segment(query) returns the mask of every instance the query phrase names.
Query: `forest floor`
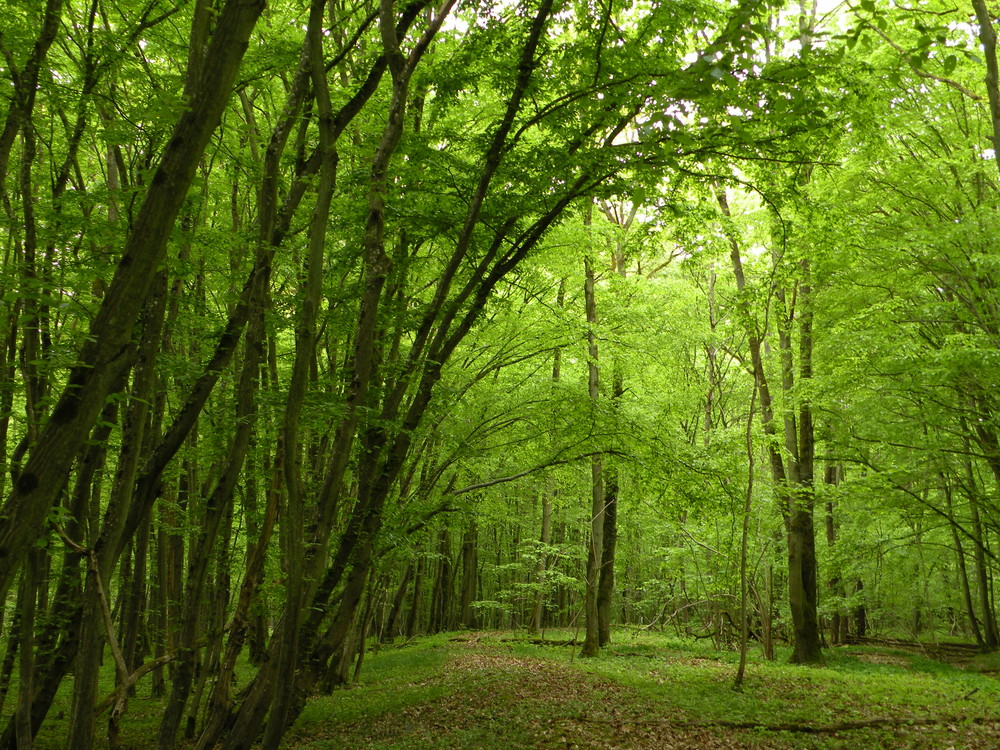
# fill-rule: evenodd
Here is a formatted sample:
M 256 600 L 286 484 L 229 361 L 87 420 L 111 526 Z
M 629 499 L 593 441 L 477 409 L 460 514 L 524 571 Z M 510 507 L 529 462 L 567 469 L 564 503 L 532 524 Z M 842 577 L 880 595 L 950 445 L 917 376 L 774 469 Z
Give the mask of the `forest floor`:
M 724 748 L 976 748 L 1000 748 L 1000 680 L 983 672 L 998 668 L 997 657 L 983 657 L 962 669 L 902 650 L 862 645 L 827 649 L 824 667 L 793 666 L 781 661 L 767 662 L 751 654 L 742 691 L 732 690 L 738 655 L 656 634 L 615 632 L 615 643 L 596 659 L 580 659 L 572 645 L 541 645 L 508 633 L 448 634 L 380 648 L 366 658 L 358 684 L 312 701 L 285 740 L 286 749 L 332 750 L 336 748 L 464 749 L 673 748 L 688 750 Z M 566 642 L 572 633 L 548 633 L 554 643 Z

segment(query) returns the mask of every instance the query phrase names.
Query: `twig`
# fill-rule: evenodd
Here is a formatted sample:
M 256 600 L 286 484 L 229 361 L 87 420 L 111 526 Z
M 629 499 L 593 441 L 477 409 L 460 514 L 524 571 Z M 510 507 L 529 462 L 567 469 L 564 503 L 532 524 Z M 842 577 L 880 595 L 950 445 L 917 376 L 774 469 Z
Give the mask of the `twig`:
M 114 661 L 119 682 L 128 681 L 129 671 L 116 636 L 110 607 L 100 576 L 96 555 L 92 549 L 83 546 L 74 541 L 57 525 L 53 524 L 54 529 L 66 545 L 74 551 L 87 557 L 89 572 L 93 574 L 96 593 L 98 597 L 101 609 L 107 637 Z
M 878 35 L 904 58 L 911 69 L 918 77 L 934 80 L 949 86 L 964 94 L 975 101 L 982 101 L 982 97 L 973 92 L 958 82 L 945 76 L 939 76 L 923 70 L 914 64 L 902 46 L 901 46 L 893 40 L 883 31 L 876 26 L 867 22 L 863 22 L 863 25 L 872 30 Z

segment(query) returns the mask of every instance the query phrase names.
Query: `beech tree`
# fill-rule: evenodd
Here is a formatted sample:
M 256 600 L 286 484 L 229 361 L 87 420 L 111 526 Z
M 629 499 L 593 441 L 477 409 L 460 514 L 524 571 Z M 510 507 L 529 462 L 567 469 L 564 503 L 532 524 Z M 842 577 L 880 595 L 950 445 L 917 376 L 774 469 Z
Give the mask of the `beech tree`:
M 945 626 L 990 650 L 999 646 L 994 598 L 1000 452 L 997 428 L 995 251 L 997 87 L 995 36 L 987 5 L 935 3 L 932 14 L 867 0 L 837 16 L 813 4 L 699 1 L 679 4 L 394 2 L 118 1 L 7 1 L 4 12 L 0 155 L 0 458 L 5 499 L 0 519 L 1 745 L 27 749 L 56 706 L 69 716 L 68 747 L 93 748 L 102 724 L 113 748 L 130 729 L 129 699 L 146 686 L 163 704 L 157 747 L 276 748 L 310 697 L 357 678 L 369 641 L 460 628 L 585 628 L 584 654 L 598 657 L 618 624 L 666 627 L 728 647 L 757 638 L 769 659 L 787 643 L 793 662 L 818 662 L 823 626 L 834 643 L 875 631 L 916 634 Z M 114 675 L 114 691 L 100 695 L 102 670 Z

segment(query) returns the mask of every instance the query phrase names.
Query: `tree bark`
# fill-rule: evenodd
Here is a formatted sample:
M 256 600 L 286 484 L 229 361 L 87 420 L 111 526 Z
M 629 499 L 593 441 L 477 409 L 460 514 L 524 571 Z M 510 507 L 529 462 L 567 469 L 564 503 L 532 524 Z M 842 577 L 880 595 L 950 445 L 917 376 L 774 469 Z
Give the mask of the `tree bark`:
M 462 545 L 462 583 L 459 607 L 460 611 L 460 623 L 462 627 L 470 629 L 478 628 L 478 619 L 472 604 L 475 599 L 478 586 L 478 533 L 474 517 L 470 521 L 463 538 Z
M 811 403 L 807 397 L 799 397 L 798 443 L 795 460 L 793 499 L 788 528 L 788 541 L 790 605 L 795 637 L 791 662 L 796 663 L 816 663 L 822 661 L 821 643 L 818 610 L 818 585 L 813 512 L 815 494 L 813 486 L 815 442 Z M 813 316 L 809 262 L 802 260 L 801 265 L 803 280 L 799 287 L 800 312 L 799 329 L 799 387 L 808 383 L 812 377 L 812 330 Z
M 596 453 L 591 459 L 591 482 L 590 533 L 589 537 L 585 587 L 585 637 L 580 656 L 593 657 L 599 653 L 600 643 L 600 629 L 598 607 L 598 589 L 604 543 L 605 494 L 604 489 L 602 456 Z M 596 409 L 599 398 L 599 368 L 596 330 L 597 320 L 594 271 L 590 257 L 585 257 L 585 304 L 588 329 L 588 391 L 590 400 Z M 589 228 L 593 207 L 591 202 L 588 206 L 586 224 Z
M 450 552 L 450 538 L 447 526 L 443 527 L 439 533 L 437 573 L 431 599 L 431 611 L 430 632 L 435 633 L 450 629 L 450 616 L 452 592 L 452 568 Z
M 955 547 L 956 557 L 962 589 L 965 606 L 970 628 L 980 650 L 986 650 L 986 643 L 981 630 L 973 601 L 964 550 L 962 545 L 957 522 L 954 516 L 952 490 L 951 485 L 941 476 L 952 538 Z
M 825 511 L 825 528 L 827 545 L 831 552 L 836 548 L 837 538 L 837 528 L 836 519 L 834 514 L 836 505 L 833 501 L 827 501 Z M 831 645 L 843 644 L 846 633 L 846 616 L 839 605 L 831 616 Z M 842 465 L 831 462 L 827 464 L 825 474 L 825 484 L 832 487 L 839 486 L 842 476 Z M 828 582 L 828 590 L 833 597 L 843 600 L 844 593 L 839 575 L 834 575 Z
M 425 575 L 426 557 L 422 554 L 422 550 L 418 547 L 417 552 L 416 570 L 414 576 L 414 582 L 413 593 L 405 631 L 407 638 L 412 638 L 421 632 L 420 624 L 423 604 L 423 591 Z
M 540 633 L 544 625 L 545 603 L 547 596 L 545 590 L 546 572 L 549 564 L 547 548 L 551 545 L 552 527 L 552 503 L 558 491 L 554 474 L 549 474 L 546 488 L 541 491 L 541 512 L 540 551 L 536 565 L 534 582 L 537 588 L 531 622 L 529 630 L 534 635 Z M 552 384 L 558 384 L 561 379 L 562 348 L 557 346 L 553 350 L 553 362 L 551 380 Z M 557 306 L 562 310 L 565 302 L 565 278 L 561 278 L 559 284 L 556 301 Z
M 402 610 L 410 582 L 413 576 L 414 567 L 411 562 L 406 568 L 393 596 L 390 608 L 380 640 L 384 643 L 388 643 L 392 642 L 399 628 L 399 617 Z
M 982 616 L 982 633 L 986 650 L 996 650 L 1000 645 L 1000 634 L 991 601 L 991 588 L 984 548 L 983 527 L 980 516 L 977 486 L 970 462 L 965 462 L 972 536 L 974 544 L 973 556 L 980 609 Z

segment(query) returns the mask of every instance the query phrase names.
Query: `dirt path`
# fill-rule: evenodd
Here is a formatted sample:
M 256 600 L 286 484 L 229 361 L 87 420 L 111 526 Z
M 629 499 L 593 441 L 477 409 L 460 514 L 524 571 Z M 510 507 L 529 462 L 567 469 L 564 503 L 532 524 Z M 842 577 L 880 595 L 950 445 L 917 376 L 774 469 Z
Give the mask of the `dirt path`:
M 459 691 L 440 699 L 403 709 L 398 715 L 384 716 L 372 721 L 357 722 L 344 737 L 344 747 L 387 747 L 434 748 L 474 748 L 605 749 L 609 748 L 682 750 L 736 748 L 784 748 L 793 746 L 783 742 L 766 744 L 740 737 L 731 731 L 703 728 L 675 728 L 661 722 L 647 723 L 650 715 L 636 691 L 614 682 L 594 678 L 568 665 L 551 661 L 514 656 L 497 647 L 472 639 L 460 645 L 458 654 L 447 663 L 440 678 L 447 684 L 464 686 Z M 679 713 L 671 718 L 684 722 L 693 718 Z

